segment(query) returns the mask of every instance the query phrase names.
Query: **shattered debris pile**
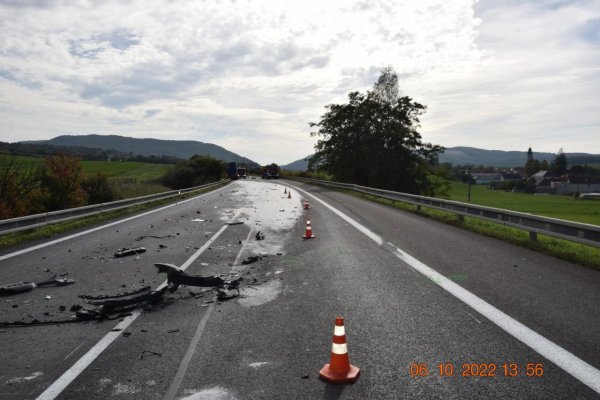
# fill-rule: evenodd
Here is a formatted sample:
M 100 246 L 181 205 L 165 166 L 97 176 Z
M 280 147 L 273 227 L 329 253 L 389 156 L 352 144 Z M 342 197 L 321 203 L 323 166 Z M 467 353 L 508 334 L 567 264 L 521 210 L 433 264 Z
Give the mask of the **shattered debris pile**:
M 76 311 L 76 317 L 81 320 L 100 319 L 104 319 L 112 314 L 121 314 L 141 306 L 151 306 L 161 301 L 162 295 L 166 292 L 166 287 L 152 292 L 149 285 L 135 291 L 111 296 L 91 296 L 83 295 L 79 296 L 87 303 L 97 308 L 87 309 L 81 308 Z
M 163 296 L 167 290 L 172 293 L 176 291 L 180 285 L 212 288 L 216 289 L 217 300 L 227 300 L 239 296 L 239 285 L 243 280 L 242 276 L 234 279 L 224 279 L 218 276 L 204 276 L 188 274 L 175 265 L 164 263 L 155 263 L 159 273 L 167 273 L 167 285 L 156 290 L 151 290 L 151 286 L 145 286 L 139 289 L 114 295 L 101 295 L 97 296 L 85 295 L 78 296 L 92 308 L 85 308 L 80 305 L 73 305 L 69 310 L 76 313 L 67 319 L 42 321 L 35 319 L 28 321 L 0 322 L 1 327 L 12 327 L 59 324 L 95 320 L 99 321 L 117 319 L 128 315 L 131 310 L 141 307 L 150 308 L 161 302 Z M 54 277 L 38 283 L 28 282 L 21 282 L 0 286 L 0 295 L 5 296 L 21 293 L 32 290 L 37 287 L 63 286 L 75 283 L 72 279 Z M 59 306 L 61 313 L 65 310 L 66 306 Z
M 158 273 L 167 273 L 167 287 L 170 292 L 174 292 L 180 285 L 202 287 L 213 287 L 217 288 L 217 299 L 222 300 L 230 299 L 239 296 L 239 285 L 243 280 L 242 276 L 232 280 L 225 280 L 218 276 L 204 276 L 188 274 L 178 267 L 172 264 L 162 263 L 153 264 L 158 268 Z

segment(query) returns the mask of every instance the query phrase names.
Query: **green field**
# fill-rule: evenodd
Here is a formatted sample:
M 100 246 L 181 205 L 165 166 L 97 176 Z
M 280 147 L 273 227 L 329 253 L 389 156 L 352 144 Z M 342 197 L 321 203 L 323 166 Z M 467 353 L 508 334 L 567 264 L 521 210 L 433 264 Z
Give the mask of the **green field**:
M 111 179 L 135 179 L 139 181 L 145 181 L 157 179 L 164 174 L 170 165 L 166 164 L 144 163 L 140 162 L 98 161 L 82 161 L 83 172 L 87 175 L 92 174 L 99 171 L 107 175 Z
M 105 174 L 112 180 L 120 180 L 129 179 L 138 181 L 148 181 L 156 179 L 162 176 L 170 166 L 166 164 L 162 164 L 122 161 L 81 161 L 81 163 L 84 174 L 91 175 L 97 172 L 101 172 Z M 42 163 L 44 159 L 40 157 L 16 156 L 17 160 L 23 163 L 26 168 L 32 164 L 38 164 Z M 0 154 L 0 160 L 9 157 L 7 154 Z
M 506 192 L 502 190 L 489 190 L 486 185 L 471 185 L 471 203 L 492 207 L 528 213 L 562 219 L 600 225 L 600 201 L 592 200 L 576 199 L 571 196 L 557 195 L 536 195 L 521 193 Z M 467 203 L 467 184 L 452 181 L 449 192 L 449 199 Z

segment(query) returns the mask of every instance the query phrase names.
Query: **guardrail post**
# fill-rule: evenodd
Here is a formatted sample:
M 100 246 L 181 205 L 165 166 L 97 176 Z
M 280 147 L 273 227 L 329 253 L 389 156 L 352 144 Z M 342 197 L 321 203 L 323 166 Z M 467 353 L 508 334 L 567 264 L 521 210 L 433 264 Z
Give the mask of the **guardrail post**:
M 417 211 L 420 211 L 421 209 L 421 205 L 420 204 L 416 206 Z
M 457 214 L 457 217 L 459 224 L 463 224 L 464 222 L 464 215 L 460 214 Z
M 533 231 L 529 231 L 529 237 L 532 242 L 537 242 L 537 232 Z

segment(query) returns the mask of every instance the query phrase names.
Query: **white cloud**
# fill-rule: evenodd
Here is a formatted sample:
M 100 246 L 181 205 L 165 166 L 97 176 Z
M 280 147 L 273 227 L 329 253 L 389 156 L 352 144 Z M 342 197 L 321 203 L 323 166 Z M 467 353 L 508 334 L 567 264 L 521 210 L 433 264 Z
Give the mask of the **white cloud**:
M 532 144 L 536 150 L 589 150 L 598 143 L 594 133 L 599 121 L 591 110 L 598 101 L 598 5 L 587 1 L 564 5 L 556 3 L 484 2 L 475 10 L 472 0 L 387 1 L 383 0 L 275 2 L 270 0 L 79 2 L 32 1 L 0 5 L 0 140 L 9 141 L 49 138 L 57 135 L 93 133 L 194 140 L 215 143 L 262 163 L 292 161 L 313 152 L 308 122 L 317 121 L 327 103 L 344 101 L 348 91 L 368 89 L 384 66 L 391 65 L 401 74 L 402 92 L 429 106 L 422 129 L 424 139 L 446 145 L 476 145 L 489 148 L 520 149 Z M 569 132 L 573 144 L 560 141 L 562 132 Z

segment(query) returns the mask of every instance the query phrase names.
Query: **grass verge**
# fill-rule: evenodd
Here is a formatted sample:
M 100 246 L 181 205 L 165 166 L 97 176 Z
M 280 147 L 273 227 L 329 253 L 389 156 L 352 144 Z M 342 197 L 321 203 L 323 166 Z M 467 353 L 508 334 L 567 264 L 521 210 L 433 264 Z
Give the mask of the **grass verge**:
M 41 227 L 8 234 L 0 236 L 0 249 L 39 239 L 46 238 L 72 230 L 85 227 L 114 219 L 119 217 L 131 215 L 145 210 L 196 196 L 208 192 L 212 191 L 228 184 L 229 182 L 224 183 L 213 187 L 179 195 L 168 199 L 159 200 L 139 205 L 135 205 L 120 210 L 104 212 L 93 216 L 85 217 Z
M 421 216 L 462 228 L 487 236 L 503 240 L 507 242 L 574 263 L 594 269 L 600 270 L 600 248 L 595 247 L 555 238 L 539 234 L 537 242 L 532 242 L 527 231 L 485 221 L 476 218 L 465 216 L 463 221 L 459 220 L 456 214 L 422 206 L 419 211 L 415 205 L 346 190 L 339 190 L 351 195 L 417 214 Z

